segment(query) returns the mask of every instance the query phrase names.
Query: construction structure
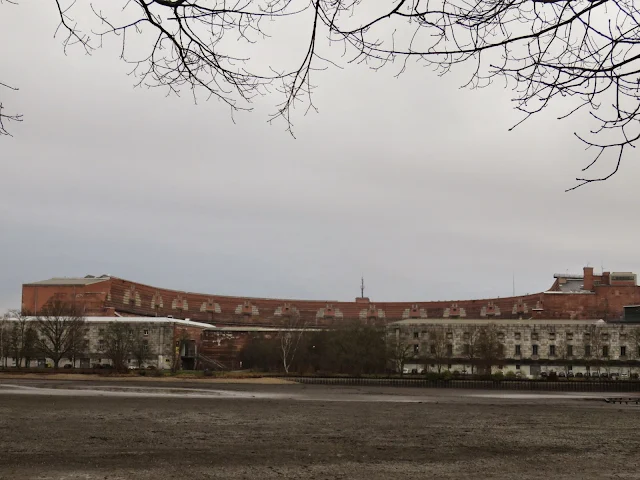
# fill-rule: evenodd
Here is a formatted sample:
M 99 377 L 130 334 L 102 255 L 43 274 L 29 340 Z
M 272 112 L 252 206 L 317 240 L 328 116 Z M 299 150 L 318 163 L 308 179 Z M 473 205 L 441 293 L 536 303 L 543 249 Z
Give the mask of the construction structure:
M 77 278 L 57 278 L 24 284 L 22 288 L 22 310 L 35 315 L 52 300 L 59 300 L 75 306 L 79 312 L 87 316 L 128 316 L 189 318 L 194 321 L 226 326 L 282 327 L 293 316 L 310 326 L 329 327 L 349 321 L 360 321 L 369 324 L 383 325 L 395 321 L 409 319 L 492 319 L 496 321 L 525 318 L 554 320 L 577 319 L 592 319 L 617 320 L 622 318 L 625 305 L 640 305 L 640 291 L 635 273 L 625 272 L 604 272 L 595 275 L 592 267 L 585 267 L 581 275 L 556 274 L 549 290 L 533 294 L 500 298 L 467 300 L 396 302 L 373 301 L 364 296 L 364 281 L 361 287 L 361 295 L 352 301 L 273 299 L 204 294 L 161 288 L 106 275 Z

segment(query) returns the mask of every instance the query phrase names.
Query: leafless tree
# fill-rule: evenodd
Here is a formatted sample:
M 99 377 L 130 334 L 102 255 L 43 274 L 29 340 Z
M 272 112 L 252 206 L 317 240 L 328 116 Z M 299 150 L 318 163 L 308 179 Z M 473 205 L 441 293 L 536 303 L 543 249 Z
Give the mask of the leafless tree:
M 101 339 L 100 349 L 111 361 L 114 368 L 118 371 L 126 371 L 128 360 L 132 353 L 133 336 L 131 334 L 129 325 L 123 322 L 114 321 L 109 323 Z
M 399 372 L 401 376 L 404 374 L 404 367 L 408 360 L 413 357 L 413 346 L 399 335 L 397 335 L 395 330 L 388 333 L 387 337 L 386 346 L 388 358 L 394 371 Z
M 87 331 L 86 327 L 84 328 L 73 329 L 70 334 L 70 347 L 67 353 L 66 357 L 71 363 L 75 368 L 77 359 L 83 357 L 88 354 L 88 341 L 85 337 L 85 334 Z
M 444 328 L 440 326 L 433 326 L 427 329 L 428 347 L 427 351 L 425 353 L 426 361 L 435 364 L 439 374 L 441 372 L 443 364 L 447 363 L 450 358 L 448 350 L 448 342 L 445 333 Z M 426 367 L 425 372 L 428 370 Z
M 69 353 L 74 347 L 76 341 L 83 335 L 85 323 L 84 318 L 76 313 L 76 311 L 72 306 L 58 300 L 55 300 L 42 309 L 36 320 L 36 327 L 38 335 L 37 344 L 38 350 L 45 356 L 53 361 L 54 368 L 58 368 L 61 358 L 68 358 Z
M 585 358 L 591 360 L 598 374 L 600 374 L 601 368 L 602 367 L 603 353 L 602 348 L 604 344 L 600 330 L 597 325 L 588 325 L 583 333 L 583 344 L 584 352 L 583 354 Z M 588 356 L 585 347 L 589 346 L 590 351 Z
M 22 121 L 22 115 L 15 113 L 9 113 L 4 105 L 2 101 L 2 96 L 8 92 L 19 90 L 16 87 L 4 82 L 0 79 L 0 136 L 12 136 L 6 126 L 11 122 L 18 122 Z M 0 5 L 5 3 L 14 5 L 17 3 L 12 0 L 0 0 Z
M 491 373 L 491 368 L 498 363 L 504 358 L 504 347 L 502 343 L 499 339 L 499 333 L 497 325 L 493 324 L 480 326 L 478 330 L 478 335 L 476 343 L 476 354 L 478 359 L 479 365 L 482 369 L 484 373 Z
M 10 321 L 10 348 L 11 354 L 15 361 L 16 367 L 21 367 L 24 359 L 25 361 L 25 366 L 29 366 L 29 362 L 33 355 L 35 345 L 34 324 L 24 315 L 18 310 L 10 310 L 6 316 Z
M 306 325 L 297 311 L 285 316 L 283 320 L 283 327 L 278 334 L 280 354 L 282 365 L 286 373 L 288 373 L 293 362 L 301 339 L 305 331 Z
M 468 360 L 471 366 L 471 374 L 475 373 L 474 372 L 475 365 L 477 361 L 479 352 L 478 346 L 478 342 L 480 335 L 480 327 L 477 325 L 469 325 L 464 334 L 463 341 L 463 349 L 462 356 Z
M 10 325 L 7 319 L 8 314 L 4 314 L 0 320 L 0 367 L 6 367 L 8 358 L 10 353 L 11 343 Z
M 617 171 L 624 153 L 640 139 L 640 106 L 638 88 L 640 55 L 637 44 L 639 13 L 633 0 L 484 0 L 469 3 L 464 0 L 390 0 L 386 2 L 319 0 L 239 0 L 230 3 L 213 0 L 122 0 L 104 5 L 105 11 L 90 7 L 102 28 L 96 31 L 75 22 L 76 10 L 91 5 L 69 0 L 55 0 L 60 24 L 57 31 L 65 50 L 75 45 L 91 54 L 106 39 L 117 36 L 121 42 L 120 57 L 130 64 L 138 85 L 166 88 L 167 92 L 178 94 L 185 89 L 195 97 L 216 98 L 233 111 L 248 110 L 255 96 L 277 92 L 281 95 L 273 118 L 282 117 L 291 128 L 291 110 L 301 104 L 311 109 L 312 75 L 318 70 L 339 65 L 335 62 L 364 64 L 376 70 L 392 63 L 398 76 L 413 63 L 422 63 L 442 75 L 463 64 L 469 67 L 467 87 L 480 89 L 500 78 L 514 90 L 514 103 L 523 116 L 517 125 L 563 98 L 564 118 L 585 112 L 595 127 L 575 136 L 595 152 L 585 171 L 610 152 L 614 167 L 608 175 L 577 179 L 578 185 L 606 179 Z M 300 44 L 301 52 L 294 64 L 282 67 L 279 61 L 256 67 L 253 56 L 265 57 L 255 50 L 279 32 L 276 25 L 289 25 L 293 22 L 306 31 L 307 41 Z M 136 36 L 143 41 L 135 45 Z

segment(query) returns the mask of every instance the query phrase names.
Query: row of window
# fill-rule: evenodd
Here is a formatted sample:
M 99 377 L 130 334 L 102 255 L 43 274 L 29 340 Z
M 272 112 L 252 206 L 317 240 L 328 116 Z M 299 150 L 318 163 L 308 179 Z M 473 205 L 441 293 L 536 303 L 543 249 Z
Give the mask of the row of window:
M 422 338 L 427 338 L 429 332 L 425 331 L 420 332 L 416 331 L 412 333 L 414 339 L 419 339 L 422 334 Z M 561 336 L 555 332 L 548 332 L 548 340 L 555 340 Z M 536 341 L 540 340 L 540 332 L 531 332 L 531 340 Z M 585 332 L 582 337 L 584 342 L 591 341 L 591 333 Z M 565 336 L 567 341 L 572 341 L 574 337 L 573 332 L 566 332 Z M 600 338 L 604 341 L 609 341 L 609 333 L 603 332 Z M 470 338 L 470 332 L 463 332 L 463 340 L 468 341 Z M 515 340 L 521 340 L 522 336 L 521 332 L 515 332 L 514 335 Z M 623 333 L 619 333 L 620 341 L 624 341 L 627 339 L 627 335 Z M 504 341 L 505 334 L 501 332 L 497 335 L 499 341 Z M 446 338 L 449 340 L 453 339 L 453 332 L 446 332 Z
M 548 353 L 549 357 L 553 357 L 560 353 L 557 349 L 555 345 L 549 345 Z M 574 345 L 566 345 L 566 357 L 574 357 Z M 609 346 L 606 345 L 601 347 L 601 353 L 602 357 L 609 357 L 610 353 Z M 584 345 L 584 356 L 589 358 L 592 354 L 592 349 L 591 345 Z M 446 344 L 446 355 L 451 357 L 453 354 L 453 344 Z M 539 345 L 534 344 L 532 347 L 532 356 L 539 356 Z M 515 347 L 514 355 L 517 357 L 522 355 L 521 345 L 517 344 Z M 463 344 L 463 355 L 470 355 L 470 344 Z M 620 346 L 620 357 L 627 357 L 627 346 Z M 430 344 L 430 352 L 433 356 L 437 354 L 437 346 L 434 344 Z M 504 355 L 504 344 L 498 344 L 498 352 L 500 356 Z M 414 347 L 414 354 L 419 354 L 419 346 L 417 343 Z M 637 356 L 640 357 L 640 345 L 637 352 Z

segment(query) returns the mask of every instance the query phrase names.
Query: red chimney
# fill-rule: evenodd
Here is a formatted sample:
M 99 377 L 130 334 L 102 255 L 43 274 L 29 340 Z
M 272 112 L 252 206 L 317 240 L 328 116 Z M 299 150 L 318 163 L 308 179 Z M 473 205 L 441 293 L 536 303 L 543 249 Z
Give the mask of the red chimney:
M 584 267 L 583 272 L 584 270 L 583 290 L 593 291 L 594 285 L 593 271 L 593 267 Z

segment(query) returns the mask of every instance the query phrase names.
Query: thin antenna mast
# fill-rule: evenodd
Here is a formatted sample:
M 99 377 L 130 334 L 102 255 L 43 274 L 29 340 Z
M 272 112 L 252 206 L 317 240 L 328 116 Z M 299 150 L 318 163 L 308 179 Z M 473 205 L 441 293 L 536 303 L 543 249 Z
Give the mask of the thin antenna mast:
M 364 280 L 362 275 L 361 280 L 361 287 L 360 285 L 361 293 L 361 298 L 364 298 L 364 290 L 365 286 L 364 285 Z
M 512 282 L 513 286 L 512 289 L 513 287 L 512 296 L 516 297 L 515 296 L 515 273 L 512 273 Z

